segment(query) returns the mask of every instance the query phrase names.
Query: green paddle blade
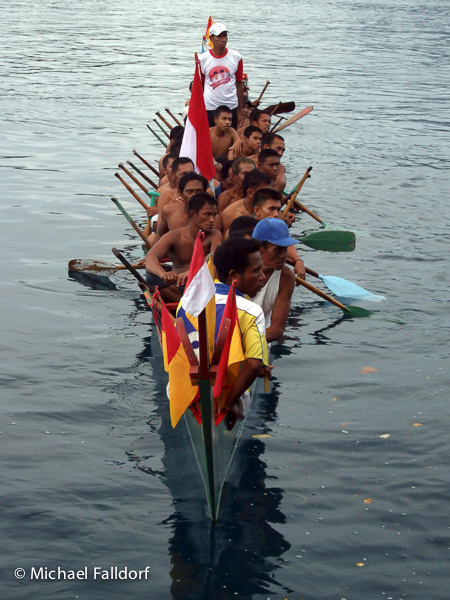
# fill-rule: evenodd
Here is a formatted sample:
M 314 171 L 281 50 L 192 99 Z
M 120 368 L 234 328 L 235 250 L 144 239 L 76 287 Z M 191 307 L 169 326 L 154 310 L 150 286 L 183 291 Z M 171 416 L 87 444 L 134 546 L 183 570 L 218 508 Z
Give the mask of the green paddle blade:
M 344 314 L 349 316 L 356 317 L 369 317 L 374 314 L 373 313 L 373 312 L 360 307 L 354 306 L 350 306 L 346 305 L 345 307 Z
M 318 250 L 333 252 L 350 252 L 355 249 L 356 241 L 355 234 L 350 231 L 326 230 L 321 230 L 301 237 L 291 234 L 291 236 L 297 239 L 309 247 Z

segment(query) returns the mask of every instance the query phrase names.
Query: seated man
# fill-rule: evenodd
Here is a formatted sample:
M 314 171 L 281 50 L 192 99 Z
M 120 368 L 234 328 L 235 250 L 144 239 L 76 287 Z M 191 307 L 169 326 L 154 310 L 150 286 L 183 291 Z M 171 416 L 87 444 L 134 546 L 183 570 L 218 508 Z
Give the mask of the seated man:
M 170 136 L 168 145 L 166 148 L 165 154 L 167 154 L 171 152 L 175 152 L 179 153 L 179 149 L 181 144 L 184 133 L 184 127 L 178 125 L 170 130 L 169 136 Z M 160 184 L 161 186 L 164 176 L 162 173 L 162 162 L 165 156 L 164 154 L 159 160 Z
M 159 214 L 160 214 L 165 205 L 183 201 L 180 196 L 179 185 L 181 177 L 185 174 L 194 171 L 194 165 L 191 159 L 187 157 L 178 157 L 172 161 L 171 167 L 169 168 L 175 187 L 161 194 L 158 200 L 158 208 Z
M 202 192 L 206 192 L 208 185 L 208 181 L 203 176 L 191 171 L 183 175 L 180 180 L 178 186 L 180 200 L 176 202 L 163 206 L 159 216 L 158 226 L 155 238 L 153 244 L 157 243 L 163 235 L 170 231 L 187 226 L 189 222 L 189 201 L 193 195 Z
M 221 105 L 214 111 L 214 127 L 210 127 L 210 133 L 213 157 L 220 156 L 227 156 L 231 159 L 240 156 L 242 144 L 236 131 L 231 126 L 232 118 L 232 114 L 230 110 L 227 106 Z
M 214 229 L 214 220 L 217 213 L 217 201 L 204 191 L 191 196 L 188 207 L 189 224 L 166 234 L 153 247 L 147 254 L 145 258 L 145 266 L 147 273 L 147 282 L 150 286 L 159 288 L 164 302 L 176 302 L 180 300 L 185 285 L 187 280 L 197 234 L 202 230 L 205 234 L 203 245 L 205 256 L 213 252 L 223 239 L 220 232 Z M 160 261 L 167 257 L 172 261 L 172 271 L 167 271 L 161 266 Z
M 221 216 L 222 220 L 222 232 L 225 239 L 228 237 L 227 232 L 232 222 L 238 217 L 242 215 L 254 216 L 253 214 L 254 210 L 253 199 L 259 189 L 267 188 L 270 184 L 270 179 L 262 173 L 256 169 L 245 174 L 243 181 L 243 190 L 244 198 L 232 204 L 225 209 Z
M 259 222 L 252 216 L 244 215 L 237 218 L 232 222 L 228 231 L 229 238 L 236 237 L 245 237 L 251 240 L 254 229 Z
M 280 193 L 284 190 L 286 183 L 285 170 L 283 167 L 283 174 L 280 173 L 281 164 L 280 163 L 280 158 L 277 152 L 271 149 L 261 150 L 258 156 L 258 160 L 257 165 L 258 169 L 271 179 L 271 187 Z
M 179 157 L 178 153 L 170 152 L 163 157 L 162 162 L 162 168 L 161 173 L 162 177 L 167 177 L 167 182 L 159 187 L 157 191 L 161 194 L 167 191 L 172 191 L 176 189 L 176 184 L 174 176 L 171 168 L 173 161 Z
M 243 133 L 242 139 L 243 143 L 242 148 L 241 155 L 248 158 L 251 158 L 256 164 L 261 147 L 262 131 L 257 127 L 252 125 L 246 128 Z
M 281 218 L 281 194 L 270 188 L 265 188 L 257 191 L 253 199 L 254 211 L 254 215 L 257 220 L 260 221 L 267 218 Z M 293 246 L 290 246 L 287 251 L 288 261 L 290 263 L 294 266 L 294 271 L 297 276 L 305 280 L 305 267 L 303 261 L 299 256 L 297 252 Z
M 281 135 L 274 133 L 269 133 L 264 135 L 261 143 L 261 150 L 275 150 L 281 160 L 285 151 L 285 143 L 284 139 Z M 286 169 L 284 165 L 280 163 L 279 171 L 277 176 L 277 180 L 273 187 L 279 191 L 283 191 L 286 184 Z
M 263 309 L 266 320 L 266 337 L 268 343 L 279 339 L 284 332 L 290 309 L 291 298 L 295 287 L 295 274 L 285 263 L 287 258 L 287 248 L 300 242 L 289 237 L 287 225 L 281 220 L 277 218 L 267 218 L 258 222 L 253 232 L 252 237 L 262 242 L 260 250 L 263 266 L 263 272 L 265 279 L 264 287 L 251 299 Z
M 223 192 L 232 188 L 234 184 L 232 166 L 233 161 L 227 160 L 222 166 L 220 172 L 220 183 L 215 189 L 215 194 L 216 200 Z
M 246 173 L 250 172 L 256 168 L 254 163 L 250 158 L 241 157 L 233 161 L 232 168 L 234 185 L 228 190 L 222 193 L 218 198 L 218 209 L 219 215 L 231 204 L 243 198 L 244 196 L 242 188 L 243 179 Z
M 231 284 L 235 281 L 236 298 L 244 362 L 226 398 L 225 406 L 232 414 L 231 426 L 239 418 L 243 417 L 239 409 L 238 403 L 240 398 L 252 384 L 257 377 L 262 377 L 270 374 L 271 368 L 268 364 L 268 354 L 263 311 L 260 307 L 250 301 L 248 297 L 256 295 L 263 285 L 262 261 L 259 251 L 259 241 L 241 238 L 232 238 L 222 243 L 216 250 L 214 257 L 214 264 L 219 280 L 216 284 L 216 323 L 220 323 Z
M 268 134 L 271 124 L 271 115 L 267 112 L 256 109 L 251 112 L 250 118 L 250 124 L 258 127 L 262 130 L 263 134 Z

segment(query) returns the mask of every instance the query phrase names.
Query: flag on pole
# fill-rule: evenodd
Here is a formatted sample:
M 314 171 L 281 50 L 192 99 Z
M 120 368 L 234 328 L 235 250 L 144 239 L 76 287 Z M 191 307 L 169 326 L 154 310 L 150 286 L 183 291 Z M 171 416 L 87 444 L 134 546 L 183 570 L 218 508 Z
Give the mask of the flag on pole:
M 226 401 L 230 389 L 239 372 L 241 363 L 244 361 L 244 355 L 242 347 L 241 336 L 237 307 L 235 287 L 233 282 L 230 288 L 222 316 L 221 325 L 225 317 L 229 318 L 231 322 L 226 341 L 222 351 L 213 392 L 213 396 L 218 402 L 218 412 L 222 409 Z
M 185 311 L 196 318 L 215 295 L 215 288 L 210 271 L 205 261 L 204 251 L 202 243 L 205 233 L 199 232 L 195 242 L 193 255 L 190 266 L 188 279 L 186 285 L 185 291 L 181 300 L 181 304 Z
M 157 290 L 153 296 L 152 306 L 156 312 L 159 306 L 160 314 L 161 344 L 164 358 L 164 368 L 169 375 L 169 391 L 170 413 L 172 426 L 175 427 L 181 417 L 192 402 L 197 394 L 198 390 L 198 386 L 193 386 L 189 375 L 190 367 L 189 362 L 172 319 L 158 291 Z M 155 323 L 157 321 L 157 314 L 155 314 Z
M 201 79 L 200 63 L 196 53 L 195 58 L 195 71 L 189 109 L 185 124 L 185 129 L 182 144 L 180 151 L 180 157 L 189 157 L 193 162 L 197 173 L 201 173 L 208 180 L 214 179 L 215 173 L 215 169 L 207 114 L 204 101 L 202 84 Z
M 213 47 L 213 45 L 210 40 L 209 33 L 210 29 L 214 22 L 212 16 L 209 16 L 205 35 L 203 36 L 202 45 L 202 49 L 201 53 L 203 53 L 209 50 L 209 49 Z

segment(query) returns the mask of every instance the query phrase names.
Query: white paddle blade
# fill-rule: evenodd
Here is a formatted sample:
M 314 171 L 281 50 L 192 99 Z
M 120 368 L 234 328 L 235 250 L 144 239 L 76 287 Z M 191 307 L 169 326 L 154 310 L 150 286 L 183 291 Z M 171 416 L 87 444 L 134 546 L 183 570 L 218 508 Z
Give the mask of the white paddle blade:
M 334 276 L 324 276 L 319 274 L 319 277 L 323 282 L 335 295 L 347 298 L 356 299 L 360 299 L 375 302 L 379 302 L 385 299 L 385 297 L 380 295 L 376 295 L 352 282 L 342 278 Z

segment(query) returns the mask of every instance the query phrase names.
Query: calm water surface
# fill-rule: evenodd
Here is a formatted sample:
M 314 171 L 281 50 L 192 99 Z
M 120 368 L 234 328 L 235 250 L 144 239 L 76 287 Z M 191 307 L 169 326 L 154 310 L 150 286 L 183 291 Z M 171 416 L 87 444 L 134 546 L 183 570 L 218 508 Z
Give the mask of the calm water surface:
M 197 2 L 149 3 L 135 0 L 121 6 L 99 1 L 22 2 L 2 2 L 0 61 L 1 285 L 1 459 L 2 463 L 0 597 L 7 599 L 310 600 L 412 599 L 443 600 L 448 599 L 450 542 L 449 495 L 449 122 L 449 4 L 438 0 L 278 2 L 274 4 Z M 307 265 L 323 274 L 343 276 L 387 297 L 383 303 L 362 306 L 375 309 L 374 319 L 344 320 L 337 309 L 302 290 L 296 290 L 287 332 L 275 350 L 273 393 L 261 395 L 250 420 L 224 496 L 220 521 L 214 528 L 206 517 L 203 492 L 183 425 L 171 430 L 161 365 L 148 319 L 133 281 L 123 273 L 106 278 L 70 277 L 66 265 L 71 258 L 112 258 L 113 245 L 132 257 L 139 257 L 139 240 L 109 200 L 115 194 L 140 223 L 144 211 L 113 176 L 119 161 L 134 160 L 133 147 L 151 161 L 161 156 L 162 147 L 146 128 L 160 109 L 182 110 L 208 13 L 228 24 L 231 47 L 241 50 L 254 98 L 268 78 L 267 103 L 295 100 L 299 109 L 314 104 L 314 112 L 286 131 L 288 184 L 291 188 L 312 164 L 312 177 L 302 189 L 302 200 L 332 225 L 357 231 L 357 248 L 351 255 L 303 251 Z M 152 567 L 148 580 L 94 580 L 93 567 L 141 569 Z M 88 569 L 88 580 L 32 581 L 31 567 L 68 570 Z M 305 216 L 296 226 L 297 233 L 315 228 L 315 222 Z M 26 569 L 24 579 L 13 576 L 16 568 Z

